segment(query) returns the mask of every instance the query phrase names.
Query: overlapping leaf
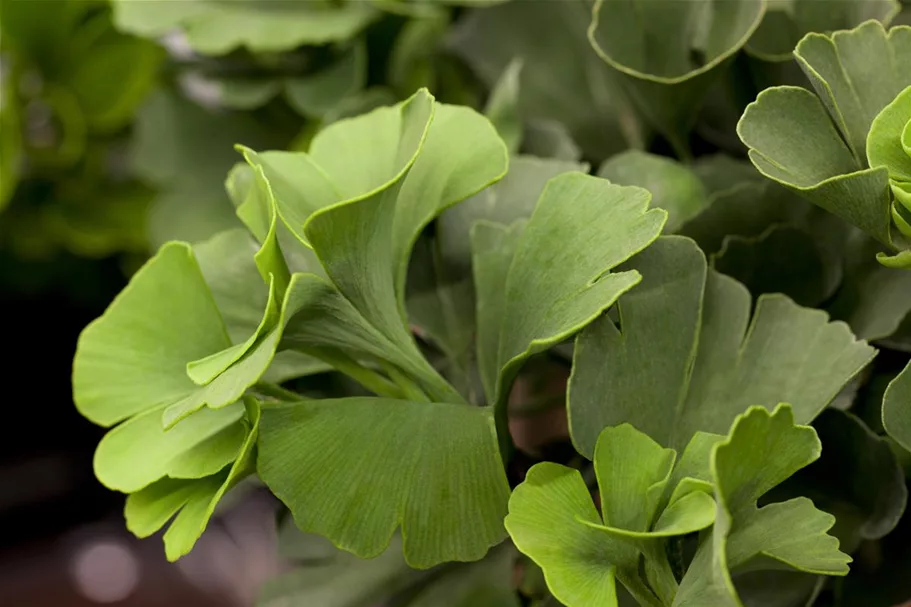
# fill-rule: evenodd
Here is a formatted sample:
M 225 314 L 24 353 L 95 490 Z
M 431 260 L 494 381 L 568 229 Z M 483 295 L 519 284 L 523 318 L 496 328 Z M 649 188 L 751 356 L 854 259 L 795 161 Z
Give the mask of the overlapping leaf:
M 171 520 L 170 525 L 164 535 L 165 550 L 168 560 L 173 561 L 190 552 L 194 545 L 205 529 L 218 503 L 226 492 L 248 475 L 254 471 L 254 450 L 259 430 L 260 404 L 248 397 L 245 401 L 246 417 L 244 428 L 245 438 L 236 451 L 233 465 L 208 476 L 186 480 L 177 474 L 162 479 L 128 496 L 124 512 L 128 529 L 138 537 L 146 537 L 156 532 Z M 198 462 L 186 457 L 186 463 L 191 463 L 194 470 L 199 471 Z M 201 453 L 193 453 L 195 459 Z
M 887 26 L 901 9 L 898 0 L 829 0 L 825 2 L 819 2 L 815 0 L 786 0 L 782 2 L 770 2 L 767 10 L 759 27 L 750 38 L 745 48 L 748 53 L 765 61 L 786 61 L 792 59 L 792 51 L 804 35 L 811 32 L 827 33 L 836 30 L 849 29 L 874 18 Z
M 584 36 L 590 17 L 590 2 L 586 0 L 570 0 L 561 2 L 510 2 L 473 11 L 457 23 L 450 35 L 450 46 L 469 63 L 488 86 L 493 87 L 514 59 L 521 59 L 523 67 L 519 79 L 519 108 L 524 119 L 551 119 L 563 125 L 589 157 L 602 159 L 631 145 L 641 144 L 645 137 L 635 116 L 631 112 Z
M 414 567 L 425 568 L 447 560 L 476 561 L 505 536 L 502 523 L 509 491 L 496 443 L 496 434 L 490 410 L 461 405 L 374 398 L 351 398 L 283 404 L 264 408 L 259 448 L 259 474 L 276 495 L 290 507 L 299 528 L 326 536 L 339 546 L 365 558 L 380 555 L 397 527 L 401 526 L 406 560 Z
M 712 447 L 709 460 L 716 504 L 716 517 L 711 536 L 703 541 L 681 584 L 673 602 L 673 607 L 694 607 L 704 605 L 743 607 L 731 575 L 739 569 L 777 569 L 782 567 L 825 575 L 846 575 L 851 558 L 839 551 L 839 541 L 826 533 L 836 521 L 834 517 L 816 509 L 810 499 L 802 498 L 757 507 L 757 501 L 771 489 L 819 457 L 821 444 L 812 428 L 796 425 L 789 405 L 779 405 L 773 413 L 762 407 L 753 407 L 736 419 L 728 437 Z
M 506 525 L 517 547 L 542 567 L 548 585 L 555 597 L 569 607 L 596 605 L 617 606 L 617 580 L 643 605 L 654 606 L 670 603 L 676 590 L 676 582 L 664 551 L 664 538 L 687 534 L 711 526 L 714 516 L 714 503 L 708 495 L 688 480 L 679 484 L 688 475 L 689 459 L 685 457 L 675 468 L 675 451 L 663 448 L 630 425 L 603 429 L 594 454 L 594 467 L 600 489 L 601 513 L 596 507 L 580 473 L 576 470 L 548 462 L 535 465 L 511 496 Z M 639 576 L 640 560 L 643 556 L 651 587 Z
M 300 314 L 285 334 L 290 347 L 316 349 L 338 361 L 338 351 L 349 359 L 365 354 L 382 361 L 392 362 L 421 386 L 430 398 L 445 402 L 461 402 L 462 398 L 437 375 L 421 356 L 407 327 L 404 303 L 405 272 L 412 247 L 422 229 L 442 211 L 502 177 L 507 162 L 505 148 L 488 121 L 468 109 L 436 104 L 425 90 L 397 107 L 381 109 L 362 117 L 337 123 L 315 137 L 309 154 L 269 153 L 249 156 L 250 161 L 261 167 L 274 192 L 278 216 L 297 240 L 291 246 L 312 246 L 329 281 L 319 279 L 336 294 L 326 294 L 333 301 L 319 306 L 320 314 Z M 322 313 L 329 311 L 329 315 L 345 318 L 344 328 L 325 331 Z M 302 275 L 297 284 L 317 284 L 315 275 Z
M 659 209 L 648 210 L 650 194 L 641 188 L 617 186 L 602 179 L 578 173 L 565 173 L 548 182 L 527 225 L 518 222 L 509 227 L 491 223 L 477 223 L 472 233 L 473 269 L 477 291 L 478 353 L 481 375 L 489 401 L 502 408 L 514 378 L 525 360 L 573 335 L 613 304 L 620 295 L 638 283 L 641 277 L 636 271 L 613 273 L 609 271 L 647 246 L 657 237 L 666 219 L 666 212 Z
M 824 312 L 799 307 L 783 295 L 760 296 L 750 320 L 750 297 L 745 288 L 734 280 L 707 269 L 704 255 L 689 238 L 664 236 L 630 264 L 645 276 L 641 285 L 618 301 L 619 327 L 607 316 L 588 327 L 577 339 L 569 396 L 570 427 L 574 443 L 581 453 L 591 456 L 600 428 L 629 422 L 656 440 L 676 448 L 686 444 L 696 431 L 721 432 L 750 405 L 774 406 L 779 401 L 793 402 L 798 423 L 809 423 L 874 356 L 875 350 L 863 342 L 858 342 L 844 323 L 831 323 Z
M 868 134 L 875 117 L 911 83 L 911 41 L 911 28 L 896 27 L 887 32 L 879 21 L 870 21 L 850 31 L 837 32 L 831 36 L 808 34 L 798 45 L 794 54 L 818 95 L 798 87 L 777 87 L 764 91 L 747 109 L 738 125 L 738 135 L 750 149 L 750 158 L 762 174 L 794 190 L 814 203 L 853 224 L 895 251 L 904 246 L 891 227 L 891 199 L 888 170 L 867 163 Z M 883 263 L 900 264 L 902 258 L 883 258 Z
M 695 114 L 709 85 L 730 58 L 744 45 L 762 21 L 766 0 L 747 0 L 708 2 L 679 2 L 672 0 L 635 0 L 623 3 L 595 0 L 588 37 L 601 58 L 615 71 L 630 99 L 647 120 L 669 140 L 680 155 L 689 156 L 688 133 L 695 119 Z

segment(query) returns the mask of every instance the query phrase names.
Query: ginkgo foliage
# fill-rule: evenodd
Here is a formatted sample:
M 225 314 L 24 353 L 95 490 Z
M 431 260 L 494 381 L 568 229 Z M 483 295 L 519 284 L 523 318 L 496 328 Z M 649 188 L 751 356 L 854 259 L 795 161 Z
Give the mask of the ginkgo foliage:
M 655 607 L 841 605 L 879 571 L 863 550 L 902 542 L 911 439 L 911 27 L 887 25 L 899 13 L 896 2 L 838 0 L 838 10 L 824 16 L 813 3 L 569 0 L 559 3 L 484 2 L 463 11 L 434 53 L 462 59 L 489 89 L 485 106 L 443 102 L 427 89 L 342 119 L 326 101 L 319 129 L 294 150 L 239 144 L 223 185 L 240 225 L 201 240 L 166 242 L 80 337 L 73 366 L 73 397 L 80 414 L 108 429 L 94 456 L 95 476 L 108 488 L 125 494 L 126 527 L 142 538 L 164 529 L 165 555 L 174 561 L 192 550 L 226 493 L 260 482 L 282 504 L 278 544 L 297 568 L 265 587 L 261 605 L 448 607 L 644 606 Z M 348 38 L 371 27 L 402 27 L 418 46 L 449 26 L 429 2 L 272 3 L 271 10 L 204 0 L 151 14 L 145 3 L 116 0 L 115 23 L 147 37 L 178 27 L 197 53 L 261 52 Z M 372 37 L 339 60 L 339 76 L 303 86 L 363 87 Z M 270 81 L 268 95 L 301 100 L 301 83 Z M 892 606 L 902 588 L 876 599 L 872 607 Z M 545 428 L 550 438 L 531 444 L 527 430 Z M 407 27 L 385 18 L 381 10 L 408 16 Z M 750 73 L 749 95 L 735 76 Z M 710 143 L 729 155 L 700 153 Z M 553 49 L 537 38 L 553 34 Z

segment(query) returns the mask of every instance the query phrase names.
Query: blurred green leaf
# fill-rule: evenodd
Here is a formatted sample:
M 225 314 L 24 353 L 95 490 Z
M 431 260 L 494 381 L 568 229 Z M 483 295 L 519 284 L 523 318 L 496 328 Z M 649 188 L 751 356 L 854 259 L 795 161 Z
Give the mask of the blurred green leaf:
M 137 0 L 114 0 L 113 5 L 116 24 L 121 30 L 147 37 L 156 37 L 178 27 L 182 29 L 191 47 L 198 52 L 211 55 L 221 55 L 242 46 L 254 52 L 271 52 L 289 50 L 304 44 L 316 45 L 347 40 L 354 36 L 378 16 L 378 10 L 369 2 L 299 2 L 292 0 L 258 0 L 254 2 L 234 0 L 185 0 L 160 4 Z

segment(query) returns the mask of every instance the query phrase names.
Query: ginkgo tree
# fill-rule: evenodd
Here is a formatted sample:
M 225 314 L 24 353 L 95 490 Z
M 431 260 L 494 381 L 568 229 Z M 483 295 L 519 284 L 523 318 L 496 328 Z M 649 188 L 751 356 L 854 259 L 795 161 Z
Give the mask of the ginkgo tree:
M 459 12 L 446 43 L 490 88 L 484 109 L 440 102 L 424 87 L 402 101 L 324 123 L 300 152 L 239 144 L 223 187 L 241 224 L 204 240 L 168 241 L 134 274 L 126 288 L 80 336 L 73 367 L 73 399 L 83 416 L 108 429 L 95 454 L 95 474 L 106 487 L 126 494 L 126 527 L 142 538 L 161 531 L 170 561 L 190 552 L 227 493 L 260 482 L 281 502 L 280 547 L 299 567 L 264 588 L 261 605 L 505 607 L 848 605 L 875 579 L 907 566 L 907 483 L 911 444 L 911 275 L 907 263 L 911 233 L 911 28 L 887 25 L 899 12 L 895 1 L 843 2 L 824 15 L 812 0 L 787 3 L 576 0 L 559 3 L 508 2 Z M 266 15 L 245 4 L 189 3 L 149 18 L 145 3 L 117 0 L 115 16 L 121 27 L 146 36 L 178 26 L 201 53 L 283 44 L 320 44 L 319 35 L 372 24 L 391 3 L 282 4 Z M 874 607 L 909 598 L 900 584 L 865 595 Z M 519 427 L 551 425 L 556 440 L 531 446 Z M 870 565 L 867 550 L 892 550 L 895 563 Z M 543 48 L 538 37 L 550 30 L 565 46 Z M 269 84 L 269 95 L 294 95 L 286 82 Z M 394 10 L 414 16 L 420 3 L 398 2 Z M 735 74 L 752 78 L 746 99 Z M 776 24 L 788 24 L 788 39 L 775 35 Z

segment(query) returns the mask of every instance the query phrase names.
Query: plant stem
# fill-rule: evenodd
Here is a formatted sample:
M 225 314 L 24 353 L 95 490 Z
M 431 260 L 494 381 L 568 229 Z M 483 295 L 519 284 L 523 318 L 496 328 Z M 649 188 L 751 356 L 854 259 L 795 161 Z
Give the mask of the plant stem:
M 344 354 L 327 349 L 315 348 L 309 352 L 329 364 L 337 370 L 353 379 L 367 389 L 377 395 L 392 398 L 402 398 L 406 395 L 400 387 L 385 377 L 374 371 L 361 365 L 357 362 Z
M 413 381 L 406 375 L 400 371 L 393 365 L 384 362 L 380 364 L 392 380 L 403 392 L 406 399 L 416 402 L 430 402 L 431 400 L 418 384 Z
M 258 382 L 254 385 L 254 389 L 260 392 L 264 395 L 269 396 L 284 401 L 297 401 L 304 398 L 301 394 L 284 388 L 279 385 L 269 382 Z

